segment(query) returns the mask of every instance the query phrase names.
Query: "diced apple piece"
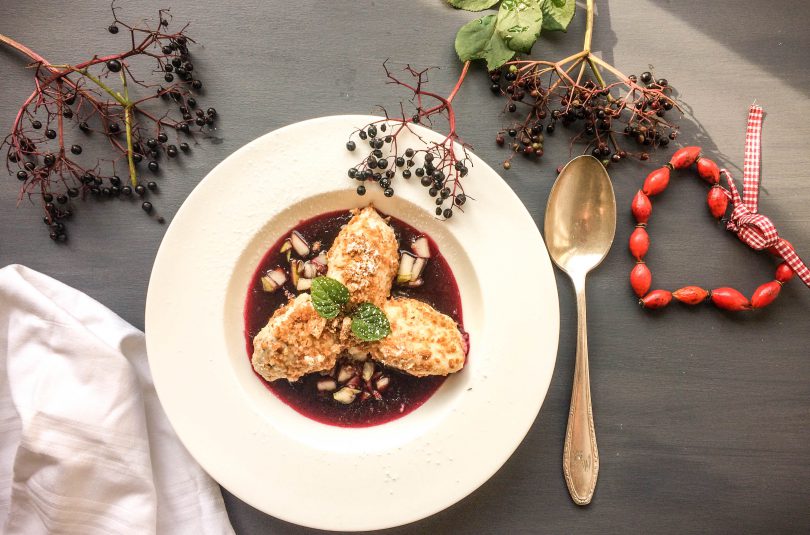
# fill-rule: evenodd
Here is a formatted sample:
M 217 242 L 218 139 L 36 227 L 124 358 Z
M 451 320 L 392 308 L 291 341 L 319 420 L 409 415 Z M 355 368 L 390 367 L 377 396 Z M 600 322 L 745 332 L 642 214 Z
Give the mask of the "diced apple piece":
M 363 380 L 367 382 L 371 380 L 373 373 L 374 375 L 374 369 L 375 367 L 372 361 L 366 361 L 363 366 L 362 375 Z
M 339 383 L 344 383 L 356 375 L 356 370 L 351 366 L 345 365 L 340 368 L 338 374 L 337 379 Z
M 384 375 L 377 379 L 375 386 L 377 391 L 381 392 L 385 391 L 388 387 L 390 383 L 390 378 Z
M 330 392 L 336 390 L 337 384 L 335 380 L 331 377 L 327 377 L 319 380 L 316 384 L 318 391 L 325 392 Z
M 430 258 L 430 249 L 428 240 L 426 236 L 421 236 L 413 240 L 411 247 L 417 257 L 424 258 Z
M 299 273 L 300 269 L 301 261 L 296 259 L 290 259 L 290 272 L 292 284 L 297 287 L 300 278 Z
M 312 284 L 312 279 L 304 278 L 299 278 L 299 279 L 296 285 L 296 289 L 299 291 L 305 291 L 310 289 Z
M 397 284 L 403 284 L 408 282 L 411 280 L 412 276 L 413 267 L 417 258 L 412 254 L 406 251 L 401 251 L 399 267 L 396 279 Z
M 265 275 L 261 277 L 262 289 L 266 292 L 271 293 L 277 290 L 279 286 L 269 275 Z
M 411 271 L 411 275 L 410 280 L 418 280 L 420 277 L 426 265 L 428 260 L 425 258 L 420 257 L 415 260 Z
M 293 231 L 290 239 L 292 246 L 297 254 L 302 257 L 308 256 L 310 252 L 310 246 L 301 234 L 297 231 Z
M 325 273 L 328 263 L 327 255 L 326 251 L 322 251 L 315 257 L 311 261 L 317 268 L 319 273 Z
M 344 404 L 350 404 L 354 401 L 356 396 L 359 392 L 359 390 L 352 388 L 348 387 L 344 387 L 339 390 L 333 394 L 333 398 L 337 401 Z
M 310 261 L 305 261 L 301 266 L 301 273 L 302 277 L 308 279 L 314 279 L 317 275 L 317 269 L 315 265 Z
M 287 281 L 287 276 L 285 272 L 282 268 L 276 268 L 276 269 L 269 271 L 266 276 L 270 278 L 273 281 L 279 286 L 283 285 Z

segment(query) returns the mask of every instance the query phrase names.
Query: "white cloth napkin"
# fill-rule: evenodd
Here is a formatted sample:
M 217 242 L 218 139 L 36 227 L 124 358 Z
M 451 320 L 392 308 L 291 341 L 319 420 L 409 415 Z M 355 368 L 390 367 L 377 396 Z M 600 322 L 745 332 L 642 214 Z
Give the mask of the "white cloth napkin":
M 233 534 L 218 486 L 196 463 L 177 438 L 159 404 L 148 367 L 144 335 L 102 305 L 83 294 L 40 273 L 16 264 L 0 269 L 0 526 L 2 533 L 32 535 L 48 533 L 102 534 Z

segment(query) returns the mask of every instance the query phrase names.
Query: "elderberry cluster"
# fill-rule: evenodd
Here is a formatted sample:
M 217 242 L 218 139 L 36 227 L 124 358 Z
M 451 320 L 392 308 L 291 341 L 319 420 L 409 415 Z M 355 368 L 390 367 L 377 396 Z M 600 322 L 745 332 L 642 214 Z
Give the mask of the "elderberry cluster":
M 665 146 L 677 136 L 677 127 L 666 119 L 666 113 L 675 107 L 667 79 L 654 80 L 651 72 L 644 72 L 639 79 L 633 74 L 627 80 L 608 85 L 591 80 L 580 81 L 561 76 L 555 79 L 547 76 L 548 68 L 538 65 L 528 64 L 520 69 L 515 65 L 490 72 L 491 90 L 497 95 L 506 97 L 505 111 L 510 115 L 517 114 L 507 127 L 497 132 L 495 140 L 498 145 L 506 145 L 512 152 L 502 165 L 508 170 L 515 153 L 535 159 L 543 157 L 543 131 L 547 135 L 553 134 L 560 126 L 573 131 L 572 143 L 584 144 L 605 166 L 631 156 L 647 160 L 651 149 Z M 635 144 L 636 150 L 624 147 L 626 141 Z
M 170 18 L 166 10 L 159 10 L 159 28 L 132 26 L 119 19 L 113 5 L 113 23 L 106 28 L 112 34 L 118 34 L 123 27 L 129 35 L 126 51 L 112 55 L 95 55 L 90 59 L 67 68 L 52 64 L 16 42 L 10 44 L 39 63 L 35 73 L 37 98 L 25 102 L 3 146 L 7 148 L 7 167 L 21 183 L 20 198 L 40 199 L 51 238 L 56 241 L 66 241 L 65 221 L 74 215 L 76 199 L 104 199 L 121 198 L 140 199 L 142 210 L 153 215 L 154 207 L 145 197 L 158 189 L 157 181 L 141 179 L 142 166 L 155 175 L 160 172 L 162 157 L 172 159 L 191 152 L 190 142 L 196 132 L 207 133 L 215 128 L 217 113 L 214 108 L 201 109 L 196 99 L 203 85 L 192 61 L 189 45 L 193 42 L 185 33 L 185 27 L 171 34 L 167 29 Z M 136 56 L 145 56 L 157 62 L 152 74 L 161 77 L 161 81 L 152 83 L 130 71 Z M 112 154 L 88 157 L 83 146 L 84 140 L 93 135 L 103 136 L 110 144 Z M 161 99 L 173 104 L 159 114 L 154 107 L 145 105 Z
M 369 124 L 353 132 L 346 144 L 347 151 L 358 151 L 358 143 L 368 145 L 368 153 L 362 161 L 348 170 L 348 177 L 360 182 L 356 189 L 358 195 L 366 195 L 368 185 L 376 184 L 382 189 L 385 196 L 390 197 L 394 196 L 393 182 L 398 175 L 407 181 L 415 176 L 426 189 L 429 196 L 435 199 L 435 213 L 437 217 L 451 218 L 456 208 L 461 210 L 467 199 L 458 180 L 468 174 L 467 157 L 457 160 L 453 151 L 444 144 L 429 144 L 425 149 L 415 149 L 408 147 L 400 151 L 397 142 L 397 136 L 407 126 L 404 122 L 391 126 L 383 122 Z M 358 142 L 353 139 L 356 135 Z

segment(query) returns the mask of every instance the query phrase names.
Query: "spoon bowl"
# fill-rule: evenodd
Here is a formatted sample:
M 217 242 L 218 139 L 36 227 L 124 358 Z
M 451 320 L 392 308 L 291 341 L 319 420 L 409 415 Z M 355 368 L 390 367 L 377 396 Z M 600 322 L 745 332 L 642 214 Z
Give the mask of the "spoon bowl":
M 578 318 L 576 361 L 570 410 L 564 446 L 563 469 L 569 491 L 575 503 L 583 506 L 591 502 L 595 488 L 599 466 L 589 382 L 585 286 L 586 274 L 600 264 L 612 245 L 616 224 L 616 208 L 615 197 L 610 179 L 603 165 L 594 157 L 585 155 L 575 158 L 564 167 L 551 190 L 545 215 L 544 234 L 549 253 L 555 264 L 571 278 L 576 294 Z
M 575 158 L 565 166 L 554 184 L 549 197 L 545 218 L 545 239 L 550 256 L 557 266 L 571 276 L 585 274 L 600 264 L 612 245 L 616 224 L 616 206 L 614 193 L 608 174 L 601 162 L 592 156 L 585 155 Z

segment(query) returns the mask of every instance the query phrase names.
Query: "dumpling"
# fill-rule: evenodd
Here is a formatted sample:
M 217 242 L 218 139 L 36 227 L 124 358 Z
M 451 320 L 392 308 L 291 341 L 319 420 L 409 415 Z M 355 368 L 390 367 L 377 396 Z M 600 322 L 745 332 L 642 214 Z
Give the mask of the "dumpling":
M 350 295 L 349 305 L 354 306 L 364 302 L 369 302 L 381 307 L 388 298 L 399 266 L 398 244 L 393 230 L 371 205 L 355 212 L 348 224 L 340 231 L 328 252 L 328 265 L 327 276 L 337 280 L 347 287 Z
M 342 348 L 337 333 L 328 320 L 319 316 L 312 305 L 310 293 L 302 293 L 277 310 L 253 340 L 254 350 L 251 360 L 254 370 L 268 381 L 272 381 L 283 378 L 294 382 L 305 374 L 332 369 Z
M 459 371 L 463 368 L 466 358 L 466 343 L 455 322 L 449 317 L 437 311 L 429 305 L 414 299 L 401 297 L 391 299 L 385 302 L 383 308 L 391 327 L 391 334 L 380 340 L 367 346 L 372 358 L 388 366 L 399 369 L 414 376 L 445 375 Z

